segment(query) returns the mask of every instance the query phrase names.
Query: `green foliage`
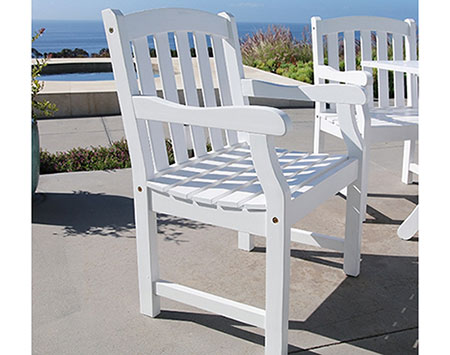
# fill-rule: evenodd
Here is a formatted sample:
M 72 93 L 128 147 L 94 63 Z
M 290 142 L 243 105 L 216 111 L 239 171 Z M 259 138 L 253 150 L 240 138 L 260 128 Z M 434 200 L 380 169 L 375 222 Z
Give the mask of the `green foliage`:
M 290 73 L 297 77 L 308 77 L 307 71 L 309 70 L 300 64 L 312 62 L 312 49 L 309 35 L 304 30 L 302 42 L 294 39 L 289 29 L 279 26 L 269 26 L 266 32 L 259 31 L 251 36 L 247 35 L 245 39 L 241 44 L 242 59 L 244 64 L 275 73 Z M 295 67 L 286 68 L 290 64 Z
M 276 71 L 277 74 L 281 75 L 300 81 L 312 84 L 314 80 L 313 63 L 314 62 L 310 61 L 305 63 L 299 62 L 295 64 L 282 64 Z
M 51 116 L 57 109 L 55 104 L 51 103 L 47 100 L 43 99 L 38 100 L 37 97 L 38 93 L 43 89 L 44 83 L 38 79 L 44 67 L 46 67 L 48 58 L 42 59 L 35 58 L 35 64 L 32 65 L 31 76 L 31 92 L 32 114 L 32 120 L 35 120 L 38 112 L 42 113 L 46 116 Z M 32 37 L 32 43 L 42 35 L 45 30 L 46 29 L 42 28 Z
M 130 168 L 131 162 L 127 143 L 125 139 L 111 143 L 111 147 L 102 147 L 102 146 L 86 148 L 75 148 L 65 152 L 50 153 L 45 150 L 40 150 L 40 174 L 45 174 L 65 172 L 104 170 Z M 175 164 L 173 147 L 170 139 L 166 139 L 166 147 L 169 164 Z M 192 158 L 194 154 L 193 150 L 188 150 L 188 156 Z M 207 143 L 207 152 L 212 150 L 211 143 Z
M 40 155 L 40 174 L 45 174 L 63 172 L 83 171 L 102 170 L 127 168 L 131 167 L 131 163 L 126 140 L 122 140 L 112 143 L 111 147 L 74 148 L 66 152 L 49 153 L 47 150 L 41 150 Z

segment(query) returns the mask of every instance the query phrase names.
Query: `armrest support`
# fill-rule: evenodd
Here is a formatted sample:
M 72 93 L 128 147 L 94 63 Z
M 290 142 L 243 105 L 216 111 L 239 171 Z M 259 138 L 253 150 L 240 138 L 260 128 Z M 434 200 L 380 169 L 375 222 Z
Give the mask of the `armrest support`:
M 153 96 L 133 96 L 132 99 L 136 117 L 137 119 L 152 120 L 173 123 L 187 124 L 197 126 L 233 130 L 266 135 L 283 136 L 291 127 L 291 122 L 288 116 L 282 111 L 275 108 L 258 106 L 233 106 L 211 107 L 201 107 L 187 106 L 175 103 Z
M 258 80 L 248 79 L 241 79 L 241 85 L 244 96 L 255 97 L 264 97 L 276 99 L 285 99 L 334 103 L 338 103 L 358 105 L 366 104 L 367 98 L 362 88 L 354 85 L 331 84 L 313 85 L 303 85 L 299 86 L 291 85 L 282 85 Z
M 371 74 L 365 71 L 356 70 L 348 71 L 340 71 L 333 68 L 329 66 L 323 65 L 317 65 L 314 69 L 316 72 L 317 77 L 324 79 L 332 80 L 340 82 L 344 82 L 348 84 L 352 84 L 360 86 L 365 86 L 373 83 L 373 78 Z

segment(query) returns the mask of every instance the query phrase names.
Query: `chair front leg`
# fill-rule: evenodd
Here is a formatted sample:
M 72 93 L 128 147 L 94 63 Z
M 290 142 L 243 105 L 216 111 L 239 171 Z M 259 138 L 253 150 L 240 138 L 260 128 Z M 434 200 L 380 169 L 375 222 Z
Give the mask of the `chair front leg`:
M 403 159 L 402 168 L 402 182 L 405 184 L 411 184 L 413 179 L 413 174 L 410 170 L 410 166 L 411 162 L 413 162 L 415 154 L 415 151 L 416 141 L 407 140 L 409 141 L 404 141 Z
M 151 210 L 150 199 L 150 192 L 147 188 L 141 189 L 135 195 L 134 199 L 135 205 L 137 257 L 138 267 L 139 290 L 140 304 L 140 313 L 153 317 L 157 316 L 160 312 L 160 297 L 155 294 L 154 286 L 154 282 L 159 279 L 159 272 L 157 242 L 157 220 L 156 213 Z
M 265 336 L 265 355 L 287 354 L 288 344 L 289 299 L 290 273 L 290 227 L 285 224 L 286 217 L 277 216 L 275 220 L 271 216 L 268 222 L 266 242 L 266 313 Z
M 365 210 L 366 206 L 364 201 L 360 183 L 355 182 L 347 187 L 346 218 L 344 248 L 344 271 L 347 275 L 356 277 L 360 274 L 361 245 L 362 223 L 362 215 L 365 215 Z
M 254 236 L 249 233 L 239 231 L 238 234 L 238 248 L 244 251 L 249 251 L 253 250 L 254 246 Z

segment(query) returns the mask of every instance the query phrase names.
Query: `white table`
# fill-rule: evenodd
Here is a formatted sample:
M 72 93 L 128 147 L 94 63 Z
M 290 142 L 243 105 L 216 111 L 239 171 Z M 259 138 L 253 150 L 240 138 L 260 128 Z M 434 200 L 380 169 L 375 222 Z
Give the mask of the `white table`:
M 382 60 L 378 61 L 361 61 L 361 66 L 365 67 L 388 70 L 399 72 L 404 72 L 410 74 L 419 75 L 419 61 L 415 60 L 406 61 L 400 60 Z M 419 206 L 417 205 L 413 211 L 405 220 L 398 229 L 397 233 L 400 238 L 406 240 L 411 238 L 418 230 L 418 222 Z
M 361 67 L 367 67 L 387 70 L 398 71 L 403 72 L 411 74 L 419 75 L 419 61 L 415 60 L 406 61 L 402 60 L 382 60 L 378 61 L 361 61 Z

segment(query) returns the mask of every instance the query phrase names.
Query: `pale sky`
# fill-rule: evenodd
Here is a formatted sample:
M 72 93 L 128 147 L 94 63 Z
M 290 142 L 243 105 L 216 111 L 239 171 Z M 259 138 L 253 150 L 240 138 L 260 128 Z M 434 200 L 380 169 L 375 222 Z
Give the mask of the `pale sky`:
M 325 18 L 356 15 L 365 15 L 389 17 L 401 19 L 414 18 L 418 23 L 418 0 L 280 0 L 276 1 L 266 0 L 230 0 L 226 1 L 210 0 L 126 0 L 32 0 L 32 15 L 34 19 L 79 20 L 101 20 L 101 10 L 107 8 L 113 8 L 121 10 L 125 14 L 150 8 L 177 7 L 198 9 L 214 13 L 225 11 L 232 13 L 239 22 L 276 22 L 309 23 L 311 17 L 316 15 Z

